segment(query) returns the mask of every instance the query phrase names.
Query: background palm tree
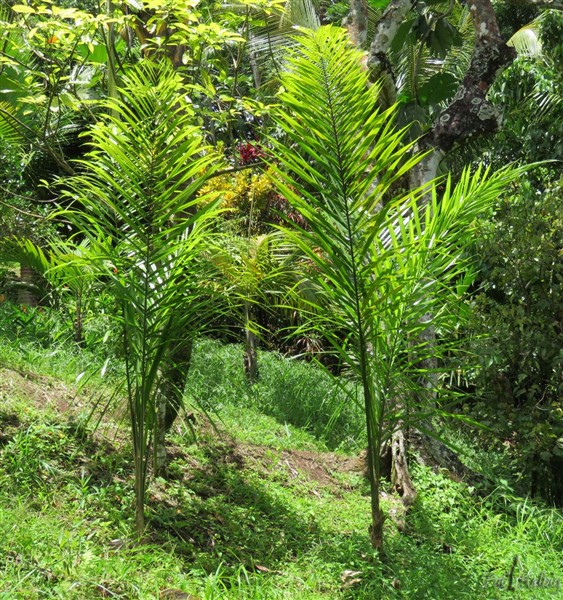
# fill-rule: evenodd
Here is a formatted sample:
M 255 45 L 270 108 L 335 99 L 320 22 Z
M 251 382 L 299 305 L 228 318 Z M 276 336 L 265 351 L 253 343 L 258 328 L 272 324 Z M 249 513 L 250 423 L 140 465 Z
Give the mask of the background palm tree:
M 245 238 L 240 236 L 225 236 L 214 252 L 212 260 L 222 275 L 228 289 L 227 298 L 232 316 L 237 320 L 244 332 L 244 366 L 248 381 L 252 384 L 258 379 L 259 372 L 258 357 L 258 344 L 262 331 L 255 314 L 257 308 L 267 312 L 279 307 L 280 300 L 296 282 L 298 251 L 281 232 L 277 231 L 251 236 L 249 230 L 249 236 Z

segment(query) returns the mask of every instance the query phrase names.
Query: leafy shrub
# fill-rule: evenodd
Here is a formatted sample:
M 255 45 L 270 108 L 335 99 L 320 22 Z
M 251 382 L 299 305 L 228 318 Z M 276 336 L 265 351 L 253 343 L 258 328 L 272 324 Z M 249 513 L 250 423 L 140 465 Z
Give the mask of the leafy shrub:
M 497 430 L 499 447 L 507 449 L 514 461 L 514 470 L 523 492 L 541 496 L 563 506 L 563 416 L 562 391 L 563 353 L 561 346 L 563 304 L 560 293 L 563 271 L 560 254 L 563 243 L 563 189 L 560 183 L 539 191 L 526 184 L 521 193 L 505 201 L 499 208 L 494 220 L 483 223 L 476 251 L 482 262 L 482 291 L 476 298 L 473 332 L 487 337 L 474 343 L 474 350 L 480 358 L 481 370 L 471 379 L 478 389 L 479 401 L 474 408 L 478 418 Z
M 299 216 L 293 211 L 288 203 L 276 190 L 272 182 L 272 174 L 270 170 L 246 169 L 233 174 L 227 174 L 211 179 L 201 190 L 201 195 L 206 197 L 209 193 L 218 194 L 221 198 L 221 206 L 226 209 L 225 217 L 233 233 L 245 236 L 249 234 L 253 235 L 271 230 L 272 224 L 278 224 L 286 218 L 293 220 L 299 220 Z
M 46 348 L 61 338 L 72 336 L 71 330 L 57 310 L 41 307 L 37 308 L 6 302 L 0 305 L 0 335 L 12 340 L 25 340 L 36 343 Z
M 16 295 L 13 288 L 13 284 L 15 280 L 15 273 L 9 264 L 0 264 L 0 304 L 7 300 L 16 301 Z

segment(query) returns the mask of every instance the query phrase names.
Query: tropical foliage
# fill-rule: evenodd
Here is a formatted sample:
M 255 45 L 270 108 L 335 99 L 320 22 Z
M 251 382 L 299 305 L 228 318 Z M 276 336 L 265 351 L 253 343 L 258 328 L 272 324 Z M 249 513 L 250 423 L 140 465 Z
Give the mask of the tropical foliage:
M 507 14 L 505 4 L 360 0 L 327 4 L 298 0 L 245 0 L 235 3 L 146 0 L 104 4 L 29 0 L 0 6 L 0 318 L 1 360 L 11 365 L 10 378 L 36 367 L 59 377 L 77 371 L 82 391 L 100 386 L 69 426 L 28 427 L 23 411 L 0 415 L 8 433 L 0 435 L 0 479 L 11 477 L 25 492 L 50 477 L 57 483 L 75 456 L 86 464 L 78 439 L 96 441 L 89 424 L 122 432 L 114 417 L 126 413 L 131 458 L 82 480 L 80 493 L 69 487 L 85 511 L 92 484 L 107 494 L 99 509 L 123 517 L 123 536 L 157 540 L 161 529 L 191 554 L 227 550 L 214 569 L 242 560 L 247 583 L 249 569 L 274 576 L 261 559 L 270 526 L 278 537 L 269 556 L 280 565 L 285 552 L 297 553 L 331 527 L 305 502 L 312 516 L 287 515 L 276 498 L 243 481 L 249 455 L 264 466 L 272 443 L 295 478 L 294 457 L 304 465 L 321 446 L 357 453 L 367 445 L 365 475 L 350 485 L 335 454 L 321 469 L 339 495 L 349 484 L 365 502 L 360 522 L 371 531 L 336 559 L 343 583 L 326 589 L 346 597 L 396 597 L 405 569 L 395 560 L 402 543 L 412 554 L 421 534 L 452 555 L 452 539 L 470 555 L 465 537 L 443 537 L 423 520 L 425 496 L 433 485 L 439 502 L 452 506 L 454 490 L 420 466 L 413 471 L 423 497 L 418 496 L 407 465 L 414 460 L 446 471 L 495 499 L 485 511 L 494 521 L 497 499 L 526 512 L 528 504 L 509 495 L 529 495 L 563 506 L 560 319 L 561 189 L 561 84 L 561 12 L 535 8 Z M 486 572 L 508 568 L 508 589 L 523 557 L 502 555 L 502 565 L 477 564 L 470 589 L 478 590 Z M 425 597 L 457 597 L 462 587 L 436 579 Z M 232 428 L 234 438 L 205 454 L 220 427 L 215 418 Z M 203 442 L 191 467 L 185 451 L 188 430 Z M 445 508 L 441 514 L 427 513 L 446 532 L 459 513 Z M 323 25 L 347 14 L 345 27 Z M 194 509 L 199 491 L 212 502 Z M 265 349 L 290 354 L 293 362 L 268 353 Z M 11 393 L 0 379 L 0 398 Z M 323 501 L 314 484 L 307 493 Z M 87 590 L 108 591 L 89 581 Z M 58 409 L 72 413 L 65 399 Z
M 504 450 L 508 455 L 507 472 L 515 474 L 515 487 L 522 492 L 544 497 L 557 504 L 562 502 L 560 473 L 561 463 L 561 355 L 560 351 L 561 321 L 560 290 L 561 280 L 561 162 L 551 162 L 529 172 L 525 180 L 496 206 L 493 218 L 482 221 L 474 247 L 480 263 L 479 288 L 475 298 L 471 333 L 478 338 L 472 343 L 480 369 L 469 369 L 467 385 L 476 386 L 476 404 L 467 408 L 480 421 L 492 425 L 495 434 L 483 435 L 483 443 Z M 549 159 L 561 161 L 561 73 L 560 62 L 562 23 L 560 12 L 550 10 L 516 32 L 512 40 L 520 55 L 499 80 L 493 91 L 493 99 L 503 107 L 505 118 L 503 129 L 495 139 L 476 145 L 492 164 L 499 165 L 510 159 L 523 163 Z
M 310 326 L 326 335 L 330 344 L 361 385 L 366 416 L 368 445 L 368 473 L 372 488 L 372 543 L 381 548 L 383 518 L 379 507 L 380 457 L 383 444 L 390 439 L 393 428 L 406 410 L 412 420 L 428 406 L 411 407 L 407 395 L 411 393 L 427 354 L 437 355 L 439 348 L 416 336 L 430 326 L 443 335 L 455 329 L 461 317 L 462 297 L 472 278 L 462 251 L 471 243 L 471 223 L 480 212 L 489 208 L 500 191 L 519 174 L 515 169 L 494 174 L 465 172 L 455 189 L 448 180 L 440 197 L 435 187 L 411 190 L 407 194 L 395 196 L 392 189 L 421 157 L 411 156 L 412 146 L 404 143 L 405 132 L 395 129 L 396 107 L 383 112 L 378 110 L 378 87 L 368 87 L 367 75 L 360 68 L 360 52 L 351 49 L 344 31 L 322 27 L 315 35 L 306 35 L 288 62 L 288 72 L 282 76 L 281 110 L 275 118 L 293 144 L 277 145 L 275 154 L 283 168 L 278 171 L 280 189 L 305 219 L 308 226 L 288 233 L 312 264 L 318 299 L 309 303 Z
M 214 294 L 212 285 L 202 286 L 201 270 L 206 263 L 205 247 L 209 240 L 209 223 L 217 213 L 213 202 L 197 211 L 198 192 L 218 164 L 213 150 L 204 143 L 198 128 L 193 125 L 193 114 L 183 98 L 179 77 L 168 67 L 144 63 L 128 73 L 118 99 L 108 101 L 108 114 L 90 132 L 91 150 L 83 163 L 84 172 L 62 183 L 64 195 L 72 204 L 58 216 L 69 220 L 89 242 L 88 252 L 74 255 L 70 265 L 88 268 L 93 265 L 115 300 L 117 308 L 115 317 L 122 331 L 135 462 L 137 526 L 140 533 L 144 528 L 143 508 L 150 446 L 159 453 L 159 428 L 164 428 L 167 398 L 160 398 L 169 376 L 179 352 L 212 317 L 211 301 Z

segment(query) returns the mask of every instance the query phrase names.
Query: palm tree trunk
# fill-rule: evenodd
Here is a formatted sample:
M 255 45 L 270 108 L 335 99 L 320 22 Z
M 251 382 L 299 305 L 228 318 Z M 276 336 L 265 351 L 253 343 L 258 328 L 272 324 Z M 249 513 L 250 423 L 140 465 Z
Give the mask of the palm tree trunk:
M 183 340 L 178 342 L 171 354 L 170 360 L 164 374 L 164 380 L 167 400 L 166 405 L 165 428 L 166 432 L 170 431 L 179 413 L 183 407 L 183 399 L 184 391 L 192 359 L 193 347 L 193 338 L 187 337 Z
M 257 355 L 257 338 L 251 327 L 251 309 L 249 304 L 247 301 L 244 308 L 245 316 L 245 345 L 244 366 L 246 375 L 248 382 L 252 385 L 257 381 L 259 374 Z
M 156 407 L 154 435 L 153 444 L 153 468 L 155 477 L 160 477 L 164 475 L 166 468 L 166 461 L 167 457 L 165 440 L 166 430 L 166 419 L 167 399 L 165 395 L 165 391 L 161 389 L 156 401 Z
M 184 390 L 191 363 L 193 344 L 191 337 L 177 343 L 161 372 L 159 391 L 156 402 L 156 419 L 153 440 L 153 465 L 155 476 L 161 476 L 165 474 L 167 458 L 165 440 L 166 434 L 172 427 L 183 405 L 183 398 Z
M 75 311 L 74 332 L 75 341 L 79 347 L 84 347 L 83 324 L 83 297 L 81 292 L 78 292 L 76 296 L 76 307 Z
M 417 493 L 410 474 L 407 457 L 407 442 L 408 438 L 405 432 L 405 427 L 404 422 L 400 421 L 397 429 L 393 432 L 391 442 L 391 457 L 392 461 L 391 470 L 391 483 L 393 487 L 399 494 L 404 505 L 408 507 L 412 505 L 416 499 Z
M 365 392 L 365 396 L 367 427 L 368 445 L 367 458 L 367 473 L 370 486 L 370 496 L 371 514 L 372 522 L 369 531 L 372 547 L 381 555 L 383 555 L 383 543 L 384 539 L 383 526 L 385 518 L 380 502 L 381 460 L 380 454 L 381 450 L 381 423 L 376 423 L 373 412 L 373 406 L 374 398 L 368 397 L 369 393 Z
M 135 477 L 135 518 L 137 534 L 140 537 L 144 531 L 145 527 L 145 516 L 144 512 L 145 498 L 145 487 L 146 483 L 144 463 L 143 458 L 144 452 L 142 448 L 137 453 L 136 451 L 134 461 Z

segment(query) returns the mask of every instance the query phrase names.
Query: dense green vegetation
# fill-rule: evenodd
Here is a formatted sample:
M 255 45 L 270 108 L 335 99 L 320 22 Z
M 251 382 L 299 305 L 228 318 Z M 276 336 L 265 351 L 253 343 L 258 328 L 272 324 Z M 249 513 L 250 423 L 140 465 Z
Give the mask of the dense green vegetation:
M 137 0 L 120 4 L 0 0 L 0 507 L 3 538 L 0 593 L 3 597 L 246 598 L 452 598 L 553 597 L 561 592 L 563 433 L 561 322 L 563 20 L 559 8 L 511 7 L 510 1 L 432 2 L 350 0 L 331 4 L 289 0 L 185 1 Z

